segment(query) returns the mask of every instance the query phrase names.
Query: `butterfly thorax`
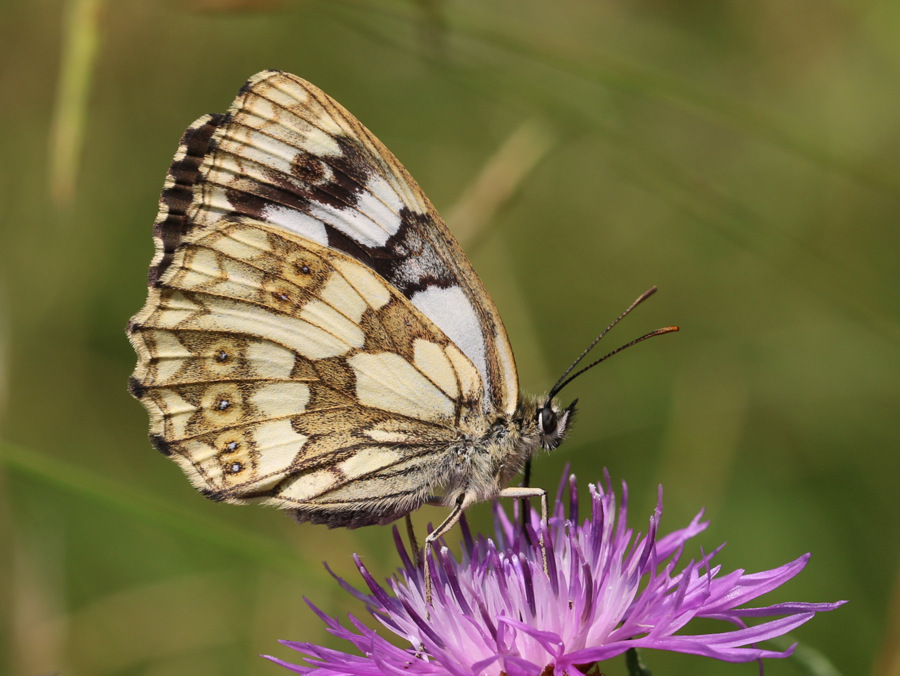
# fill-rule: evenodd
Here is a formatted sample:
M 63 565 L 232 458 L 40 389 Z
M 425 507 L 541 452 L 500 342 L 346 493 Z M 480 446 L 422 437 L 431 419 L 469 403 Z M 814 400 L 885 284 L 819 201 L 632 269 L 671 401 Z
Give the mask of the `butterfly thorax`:
M 556 401 L 548 401 L 545 396 L 525 396 L 521 398 L 514 415 L 510 417 L 498 415 L 492 420 L 485 416 L 481 420 L 483 432 L 464 434 L 454 446 L 455 453 L 450 457 L 446 471 L 441 473 L 446 484 L 439 503 L 449 506 L 454 505 L 463 494 L 463 507 L 476 502 L 495 498 L 522 470 L 525 464 L 540 447 L 552 451 L 562 442 L 569 428 L 575 404 L 563 409 Z

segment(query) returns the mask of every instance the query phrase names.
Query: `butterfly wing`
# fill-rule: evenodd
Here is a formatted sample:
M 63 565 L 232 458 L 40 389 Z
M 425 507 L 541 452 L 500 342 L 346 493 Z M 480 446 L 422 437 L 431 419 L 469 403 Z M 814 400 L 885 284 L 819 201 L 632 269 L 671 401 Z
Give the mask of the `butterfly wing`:
M 415 509 L 444 484 L 454 458 L 451 446 L 466 418 L 481 418 L 483 389 L 479 373 L 465 355 L 399 291 L 354 258 L 276 227 L 254 221 L 225 219 L 213 229 L 190 231 L 182 240 L 128 331 L 140 359 L 131 388 L 151 414 L 151 440 L 160 451 L 176 460 L 195 486 L 211 498 L 235 502 L 262 502 L 293 510 L 299 519 L 350 527 L 390 521 Z
M 427 317 L 464 353 L 481 375 L 484 412 L 511 415 L 518 405 L 518 383 L 513 355 L 499 313 L 464 254 L 425 195 L 396 158 L 358 120 L 325 93 L 299 77 L 278 71 L 264 71 L 248 80 L 226 115 L 203 116 L 186 132 L 167 179 L 156 224 L 157 254 L 151 269 L 151 284 L 165 274 L 182 240 L 196 230 L 215 229 L 223 219 L 248 218 L 294 233 L 316 244 L 343 253 L 372 270 Z

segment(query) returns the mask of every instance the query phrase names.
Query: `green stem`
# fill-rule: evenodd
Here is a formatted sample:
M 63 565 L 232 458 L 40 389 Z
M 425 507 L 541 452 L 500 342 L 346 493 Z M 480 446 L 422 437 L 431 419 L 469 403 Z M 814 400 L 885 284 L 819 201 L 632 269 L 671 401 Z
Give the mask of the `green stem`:
M 631 647 L 625 654 L 627 668 L 629 676 L 652 676 L 652 672 L 644 665 L 638 653 L 637 649 Z

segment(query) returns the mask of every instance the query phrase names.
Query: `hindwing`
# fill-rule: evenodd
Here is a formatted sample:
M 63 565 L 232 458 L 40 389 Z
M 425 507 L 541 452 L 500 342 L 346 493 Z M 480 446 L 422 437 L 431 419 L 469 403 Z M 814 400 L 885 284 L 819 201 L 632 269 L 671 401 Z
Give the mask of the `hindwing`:
M 420 506 L 442 483 L 441 465 L 452 463 L 451 447 L 464 428 L 483 419 L 483 389 L 480 374 L 466 355 L 395 287 L 354 258 L 283 229 L 255 221 L 227 219 L 209 228 L 187 231 L 153 287 L 145 308 L 133 319 L 128 331 L 139 357 L 131 388 L 151 414 L 151 438 L 158 449 L 176 460 L 194 484 L 208 496 L 231 502 L 262 502 L 293 510 L 299 519 L 348 526 L 388 522 Z

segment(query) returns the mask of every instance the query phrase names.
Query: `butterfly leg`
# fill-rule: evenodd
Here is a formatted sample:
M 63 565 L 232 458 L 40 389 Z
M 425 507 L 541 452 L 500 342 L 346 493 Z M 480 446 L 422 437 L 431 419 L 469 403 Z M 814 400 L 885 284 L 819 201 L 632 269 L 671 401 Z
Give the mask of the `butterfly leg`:
M 426 537 L 424 551 L 424 563 L 425 591 L 426 607 L 430 607 L 432 602 L 432 583 L 430 567 L 431 556 L 433 551 L 433 543 L 441 537 L 447 532 L 458 522 L 463 511 L 463 506 L 465 495 L 463 492 L 457 500 L 451 512 L 441 524 Z
M 406 514 L 405 519 L 408 539 L 413 557 L 414 557 L 417 567 L 421 568 L 423 566 L 422 553 L 418 546 L 418 542 L 415 533 L 410 514 Z
M 541 551 L 543 568 L 545 573 L 549 573 L 546 548 L 544 540 L 544 528 L 547 524 L 548 518 L 548 500 L 546 490 L 536 487 L 508 487 L 500 491 L 498 497 L 505 498 L 522 499 L 526 499 L 534 497 L 539 497 L 541 502 L 541 528 L 539 532 L 539 543 Z
M 529 457 L 525 463 L 523 471 L 523 477 L 519 487 L 530 487 L 531 473 L 531 466 L 532 458 Z M 521 513 L 521 526 L 524 533 L 528 516 L 528 509 L 523 509 Z

